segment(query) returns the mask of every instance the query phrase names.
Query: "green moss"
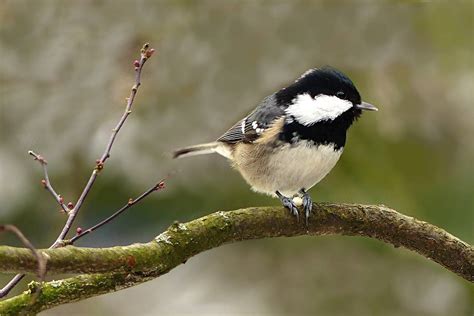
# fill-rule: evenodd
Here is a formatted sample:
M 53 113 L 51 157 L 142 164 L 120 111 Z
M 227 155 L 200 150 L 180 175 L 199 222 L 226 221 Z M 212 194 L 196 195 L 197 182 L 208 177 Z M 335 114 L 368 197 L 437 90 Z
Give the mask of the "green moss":
M 45 251 L 50 257 L 48 264 L 50 272 L 94 272 L 101 271 L 106 273 L 87 274 L 63 280 L 44 283 L 30 282 L 28 291 L 10 299 L 0 302 L 0 315 L 16 315 L 21 312 L 32 314 L 62 304 L 72 302 L 133 286 L 164 274 L 200 252 L 228 243 L 243 240 L 269 237 L 332 234 L 355 235 L 372 237 L 396 246 L 400 245 L 417 252 L 439 263 L 471 281 L 474 276 L 473 247 L 461 241 L 437 227 L 404 215 L 383 206 L 323 203 L 314 205 L 314 209 L 309 226 L 297 221 L 283 208 L 254 208 L 225 212 L 218 212 L 187 223 L 175 223 L 166 231 L 149 243 L 103 249 L 67 247 Z M 15 262 L 34 271 L 35 259 L 30 252 L 9 247 L 2 247 L 0 251 L 0 262 L 4 262 L 18 251 L 25 262 Z M 72 266 L 76 270 L 64 270 Z

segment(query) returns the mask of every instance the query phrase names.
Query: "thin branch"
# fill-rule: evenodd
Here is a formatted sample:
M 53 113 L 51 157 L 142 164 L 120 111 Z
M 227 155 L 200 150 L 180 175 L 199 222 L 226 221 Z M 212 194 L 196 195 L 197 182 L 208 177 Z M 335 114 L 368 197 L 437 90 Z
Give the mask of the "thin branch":
M 41 281 L 43 281 L 46 273 L 46 261 L 47 263 L 46 257 L 41 254 L 23 234 L 16 226 L 12 225 L 0 225 L 0 232 L 9 231 L 15 234 L 25 247 L 27 247 L 32 254 L 35 259 L 37 268 L 36 267 L 36 272 Z M 0 295 L 4 296 L 5 294 L 1 292 L 4 290 L 0 291 Z M 10 282 L 10 283 L 17 279 L 13 278 Z
M 102 169 L 105 162 L 110 156 L 111 150 L 117 135 L 131 111 L 132 106 L 138 89 L 141 84 L 141 74 L 143 66 L 148 59 L 152 56 L 155 50 L 149 48 L 149 44 L 145 43 L 141 51 L 141 57 L 137 64 L 135 64 L 136 68 L 135 67 L 136 74 L 135 79 L 135 83 L 131 90 L 130 96 L 127 99 L 127 105 L 125 109 L 124 113 L 114 129 L 105 150 L 103 154 L 97 163 L 97 168 Z
M 130 199 L 125 205 L 108 217 L 97 224 L 83 231 L 76 235 L 66 242 L 67 245 L 72 244 L 79 239 L 92 232 L 98 229 L 111 221 L 125 211 L 138 203 L 152 193 L 159 190 L 164 188 L 165 185 L 163 180 L 162 180 L 151 187 L 135 199 Z
M 122 116 L 114 129 L 113 128 L 112 134 L 100 159 L 98 159 L 89 179 L 78 199 L 75 205 L 68 211 L 68 217 L 64 226 L 56 240 L 49 248 L 49 249 L 61 247 L 65 244 L 63 242 L 71 228 L 74 221 L 77 216 L 82 205 L 96 180 L 99 173 L 104 167 L 106 160 L 110 157 L 110 153 L 115 140 L 121 128 L 130 114 L 138 89 L 141 84 L 141 75 L 144 64 L 153 54 L 155 50 L 146 43 L 143 46 L 141 50 L 140 60 L 134 61 L 135 71 L 135 82 L 131 89 L 130 95 L 127 99 L 125 110 Z M 51 185 L 48 186 L 49 180 L 47 176 L 46 160 L 42 157 L 31 151 L 28 153 L 36 158 L 43 166 L 45 173 L 45 187 L 57 197 L 60 199 L 60 196 L 56 194 Z M 0 291 L 0 298 L 8 294 L 25 275 L 18 274 L 2 289 Z
M 13 311 L 38 312 L 62 304 L 68 303 L 130 287 L 155 278 L 168 272 L 197 254 L 224 244 L 246 240 L 285 236 L 318 235 L 327 235 L 332 234 L 370 237 L 398 247 L 402 246 L 438 263 L 447 269 L 469 281 L 474 282 L 474 247 L 462 241 L 438 227 L 402 214 L 384 206 L 349 204 L 339 204 L 319 203 L 313 205 L 313 212 L 308 226 L 295 220 L 286 209 L 279 207 L 262 207 L 215 213 L 183 224 L 175 223 L 151 242 L 122 247 L 102 248 L 78 248 L 71 246 L 45 251 L 49 256 L 48 265 L 48 273 L 94 273 L 46 283 L 35 304 L 30 306 L 25 304 L 32 295 L 29 291 L 0 303 L 0 314 L 7 314 Z M 0 270 L 4 272 L 17 271 L 34 272 L 35 260 L 27 250 L 9 247 L 0 247 Z
M 127 99 L 126 107 L 122 116 L 116 126 L 113 130 L 109 141 L 100 159 L 96 161 L 96 166 L 93 170 L 89 179 L 81 194 L 72 210 L 69 212 L 69 216 L 63 229 L 52 247 L 55 248 L 61 245 L 72 225 L 83 203 L 91 189 L 100 171 L 104 168 L 106 160 L 110 157 L 110 153 L 115 140 L 121 128 L 128 117 L 131 113 L 131 109 L 137 93 L 138 89 L 141 84 L 141 75 L 144 64 L 153 53 L 155 49 L 150 49 L 148 43 L 146 43 L 141 50 L 141 57 L 135 69 L 136 73 L 135 78 L 135 83 L 131 89 L 130 95 Z
M 25 274 L 17 274 L 1 289 L 0 290 L 0 298 L 5 297 L 25 276 Z
M 30 150 L 28 153 L 29 155 L 33 156 L 34 160 L 38 161 L 41 165 L 43 169 L 44 174 L 44 178 L 42 181 L 42 183 L 45 188 L 53 197 L 60 206 L 65 213 L 67 214 L 69 211 L 66 205 L 62 196 L 57 193 L 56 192 L 52 186 L 52 185 L 49 178 L 47 167 L 47 162 L 45 158 L 43 156 L 36 153 Z

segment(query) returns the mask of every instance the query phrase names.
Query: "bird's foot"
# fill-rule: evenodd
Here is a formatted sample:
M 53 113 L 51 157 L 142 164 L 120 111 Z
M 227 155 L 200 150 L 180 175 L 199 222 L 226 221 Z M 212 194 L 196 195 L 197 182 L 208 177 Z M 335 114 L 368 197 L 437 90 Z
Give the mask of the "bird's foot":
M 308 225 L 308 223 L 309 217 L 312 211 L 313 202 L 312 201 L 311 196 L 307 193 L 305 189 L 301 189 L 299 192 L 302 196 L 302 203 L 303 209 L 305 213 L 305 217 L 306 225 Z
M 294 215 L 297 219 L 298 222 L 299 220 L 299 214 L 298 209 L 296 205 L 292 199 L 287 197 L 283 196 L 280 192 L 276 191 L 276 194 L 280 200 L 284 207 L 288 209 L 292 215 Z

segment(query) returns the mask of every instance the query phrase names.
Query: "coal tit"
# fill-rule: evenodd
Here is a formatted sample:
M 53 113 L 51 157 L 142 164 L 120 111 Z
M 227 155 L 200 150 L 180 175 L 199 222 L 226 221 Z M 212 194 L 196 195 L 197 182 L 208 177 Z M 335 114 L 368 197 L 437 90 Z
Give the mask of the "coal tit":
M 312 207 L 312 201 L 307 191 L 326 176 L 338 161 L 343 151 L 346 139 L 346 131 L 364 110 L 378 111 L 376 107 L 361 100 L 361 96 L 351 80 L 343 73 L 331 67 L 324 67 L 309 70 L 288 86 L 267 97 L 257 106 L 255 110 L 238 122 L 214 142 L 184 148 L 174 152 L 174 158 L 213 153 L 217 153 L 231 160 L 234 166 L 255 191 L 278 197 L 282 203 L 294 216 L 299 217 L 298 209 L 293 198 L 300 196 L 307 223 Z

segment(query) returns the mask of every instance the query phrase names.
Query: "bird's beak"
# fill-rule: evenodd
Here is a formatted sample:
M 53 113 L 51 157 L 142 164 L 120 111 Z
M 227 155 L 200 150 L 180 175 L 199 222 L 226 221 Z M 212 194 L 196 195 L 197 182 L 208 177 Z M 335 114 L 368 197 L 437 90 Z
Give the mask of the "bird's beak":
M 356 108 L 363 110 L 378 111 L 378 108 L 371 104 L 366 102 L 361 102 L 361 104 L 356 105 Z

